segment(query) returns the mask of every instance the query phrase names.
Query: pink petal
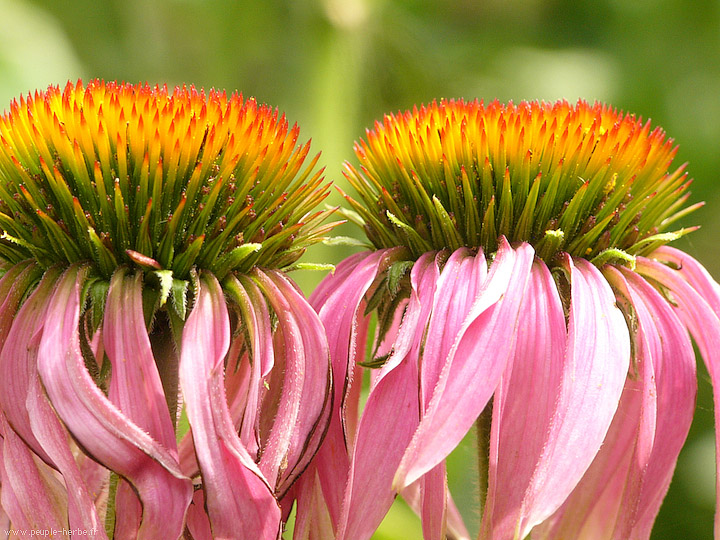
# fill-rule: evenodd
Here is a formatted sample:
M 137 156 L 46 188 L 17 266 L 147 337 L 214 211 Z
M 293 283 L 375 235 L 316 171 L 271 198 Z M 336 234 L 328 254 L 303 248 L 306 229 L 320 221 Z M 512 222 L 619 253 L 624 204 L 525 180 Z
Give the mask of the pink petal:
M 716 294 L 717 289 L 705 271 L 705 276 L 693 271 L 674 270 L 658 262 L 638 256 L 636 271 L 642 275 L 651 278 L 669 290 L 674 308 L 678 316 L 691 333 L 701 353 L 707 367 L 714 389 L 720 385 L 720 322 L 719 315 L 712 307 L 720 305 L 720 295 Z M 714 392 L 716 443 L 716 455 L 720 455 L 720 413 L 720 392 Z M 691 267 L 700 268 L 699 264 L 687 255 L 683 259 L 682 268 Z M 720 497 L 720 460 L 716 462 L 716 491 Z M 716 508 L 715 519 L 715 536 L 720 538 L 720 514 Z M 708 295 L 707 301 L 699 292 Z M 669 251 L 665 250 L 661 252 L 665 257 Z
M 609 285 L 595 267 L 580 259 L 574 264 L 568 256 L 564 261 L 571 283 L 571 304 L 567 337 L 560 298 L 551 277 L 543 263 L 536 263 L 526 303 L 521 310 L 520 332 L 510 379 L 504 381 L 497 395 L 493 415 L 490 467 L 490 488 L 483 527 L 496 539 L 517 535 L 523 538 L 533 526 L 550 516 L 563 502 L 580 480 L 600 448 L 619 402 L 628 368 L 630 351 L 627 327 Z M 513 448 L 524 448 L 518 454 Z
M 693 287 L 706 301 L 717 315 L 720 316 L 720 285 L 716 282 L 705 268 L 696 260 L 686 253 L 670 246 L 662 246 L 656 250 L 651 254 L 651 258 L 665 263 L 669 263 L 677 268 L 679 275 Z
M 465 525 L 462 517 L 448 489 L 447 491 L 446 508 L 446 521 L 448 536 L 456 540 L 470 540 L 470 536 Z M 426 475 L 402 490 L 401 495 L 411 509 L 417 514 L 422 517 L 423 505 L 423 486 Z
M 393 484 L 400 488 L 410 484 L 445 458 L 457 445 L 473 424 L 494 392 L 514 345 L 519 306 L 526 287 L 534 254 L 529 244 L 522 244 L 516 251 L 503 241 L 487 278 L 447 357 L 427 410 L 402 460 Z
M 272 407 L 261 415 L 274 420 L 264 445 L 263 452 L 259 465 L 266 478 L 278 479 L 278 496 L 280 496 L 306 467 L 316 452 L 326 428 L 330 412 L 330 366 L 327 340 L 319 317 L 291 282 L 281 272 L 255 270 L 253 274 L 277 316 L 276 342 L 282 340 L 275 351 L 283 351 L 282 365 L 274 372 L 279 376 L 269 378 L 270 393 L 275 386 L 282 390 L 277 399 L 269 399 Z
M 422 496 L 422 509 L 421 516 L 423 531 L 423 538 L 426 540 L 445 540 L 446 536 L 447 522 L 447 504 L 448 494 L 446 473 L 444 461 L 426 474 L 419 480 L 422 484 L 421 492 Z
M 621 525 L 618 530 L 620 535 L 636 538 L 648 538 L 657 513 L 669 486 L 678 456 L 687 436 L 693 418 L 697 385 L 696 380 L 694 352 L 686 330 L 665 299 L 651 286 L 635 273 L 621 269 L 628 284 L 628 290 L 639 321 L 639 331 L 652 346 L 647 349 L 652 355 L 654 382 L 647 385 L 656 390 L 656 421 L 652 436 L 640 427 L 635 460 L 644 464 L 640 495 L 627 491 L 624 495 L 627 502 L 621 505 Z M 628 517 L 627 509 L 637 497 L 637 506 L 635 514 Z M 648 455 L 646 448 L 652 449 Z
M 333 523 L 337 526 L 341 518 L 341 508 L 349 467 L 349 454 L 347 448 L 346 416 L 347 395 L 359 396 L 359 385 L 353 385 L 356 361 L 364 361 L 364 346 L 367 327 L 361 306 L 362 299 L 384 266 L 393 258 L 392 250 L 355 254 L 339 264 L 334 274 L 327 276 L 310 297 L 310 302 L 317 312 L 326 330 L 332 363 L 334 386 L 334 405 L 327 434 L 315 459 L 322 495 L 312 494 L 324 498 Z M 356 421 L 352 413 L 350 422 Z M 351 403 L 351 410 L 357 406 Z
M 428 405 L 433 391 L 437 384 L 446 359 L 470 310 L 475 299 L 487 276 L 487 262 L 481 250 L 475 257 L 470 256 L 469 250 L 463 248 L 455 251 L 446 262 L 438 281 L 432 305 L 432 314 L 424 342 L 424 349 L 420 363 L 422 399 L 425 408 Z
M 141 274 L 126 277 L 126 270 L 120 269 L 113 275 L 107 296 L 103 326 L 103 346 L 112 366 L 112 374 L 109 387 L 109 399 L 127 417 L 165 447 L 177 460 L 177 449 L 174 430 L 157 367 L 144 321 Z M 135 522 L 140 523 L 143 509 L 131 487 L 121 480 L 116 497 L 116 536 L 125 537 L 135 526 Z M 177 512 L 174 518 L 181 524 L 184 512 Z
M 581 259 L 576 260 L 574 264 L 567 256 L 564 263 L 571 280 L 571 303 L 568 333 L 568 348 L 564 360 L 570 363 L 568 375 L 571 377 L 563 391 L 541 467 L 533 479 L 530 502 L 534 507 L 534 514 L 527 522 L 526 528 L 546 518 L 559 507 L 574 488 L 598 453 L 618 407 L 629 367 L 630 344 L 627 326 L 623 316 L 615 304 L 615 298 L 606 280 L 593 265 Z
M 143 522 L 137 538 L 177 538 L 182 534 L 184 515 L 191 496 L 191 484 L 180 472 L 175 455 L 120 412 L 97 387 L 86 370 L 80 347 L 78 332 L 80 289 L 88 270 L 73 266 L 64 273 L 49 304 L 47 318 L 38 354 L 38 370 L 47 393 L 57 413 L 82 447 L 98 461 L 125 478 L 133 484 L 143 503 Z
M 376 371 L 371 388 L 383 377 L 405 359 L 410 352 L 415 359 L 419 355 L 424 339 L 425 329 L 433 309 L 433 298 L 436 293 L 440 274 L 438 263 L 441 255 L 435 252 L 429 252 L 420 256 L 412 267 L 410 279 L 411 283 L 410 297 L 403 309 L 398 308 L 392 330 L 388 332 L 379 349 L 379 354 L 388 353 L 390 356 L 381 369 Z
M 144 320 L 142 290 L 142 273 L 135 276 L 127 276 L 125 270 L 120 269 L 113 275 L 107 297 L 103 327 L 103 342 L 106 353 L 112 365 L 112 375 L 109 387 L 109 398 L 126 416 L 169 450 L 172 455 L 177 456 L 177 449 L 174 429 Z
M 2 477 L 2 506 L 8 514 L 15 529 L 29 534 L 33 531 L 48 529 L 67 529 L 67 503 L 65 489 L 53 475 L 49 466 L 34 459 L 34 454 L 9 426 L 4 416 L 0 412 L 0 429 L 3 433 L 3 447 L 2 452 L 3 462 Z
M 57 417 L 46 397 L 37 374 L 33 373 L 27 404 L 31 426 L 33 433 L 63 477 L 67 491 L 69 523 L 70 528 L 86 531 L 88 538 L 107 539 L 104 524 L 97 514 L 95 502 L 71 450 L 73 445 L 70 439 L 68 432 Z
M 266 480 L 241 443 L 233 425 L 225 396 L 224 379 L 224 360 L 229 347 L 230 334 L 229 319 L 222 290 L 213 275 L 202 275 L 199 285 L 195 305 L 186 322 L 183 333 L 179 376 L 197 457 L 202 475 L 208 513 L 215 538 L 276 539 L 280 524 L 280 509 Z
M 18 312 L 17 308 L 33 277 L 33 267 L 21 264 L 12 267 L 5 273 L 0 281 L 0 296 L 3 300 L 0 309 L 0 383 L 0 408 L 15 431 L 37 455 L 50 464 L 52 462 L 35 438 L 30 427 L 30 422 L 25 403 L 32 373 L 36 368 L 35 354 L 31 354 L 27 349 L 30 345 L 30 341 L 39 328 L 39 320 L 43 317 L 34 312 L 44 309 L 58 275 L 58 271 L 50 270 L 40 284 L 38 288 Z M 7 347 L 2 346 L 7 342 Z
M 605 271 L 623 301 L 631 303 L 633 316 L 637 327 L 633 371 L 627 380 L 617 413 L 603 444 L 593 463 L 550 526 L 544 526 L 547 537 L 600 538 L 648 538 L 656 513 L 669 484 L 674 466 L 692 420 L 695 391 L 694 357 L 691 344 L 685 330 L 664 299 L 641 278 L 629 270 L 606 267 Z
M 204 494 L 202 489 L 198 489 L 194 493 L 193 499 L 187 514 L 187 527 L 191 534 L 193 540 L 214 540 L 209 519 L 205 510 Z
M 370 393 L 359 424 L 357 439 L 352 455 L 351 470 L 348 481 L 343 509 L 343 520 L 337 539 L 350 540 L 362 540 L 369 539 L 389 509 L 396 494 L 391 487 L 392 479 L 402 456 L 416 428 L 419 416 L 417 367 L 414 361 L 404 361 L 382 379 Z
M 259 451 L 258 416 L 260 409 L 260 397 L 265 377 L 269 374 L 274 362 L 274 352 L 272 334 L 272 326 L 266 300 L 262 295 L 258 287 L 252 280 L 244 279 L 242 284 L 236 277 L 230 276 L 226 289 L 236 303 L 240 306 L 242 319 L 249 339 L 248 347 L 251 357 L 246 353 L 226 374 L 226 386 L 231 416 L 241 422 L 239 428 L 240 440 L 255 460 Z M 231 348 L 230 358 L 235 358 Z
M 120 539 L 135 540 L 142 522 L 143 508 L 138 497 L 133 491 L 129 483 L 120 478 L 117 485 L 115 504 L 116 517 L 113 537 Z
M 302 494 L 297 494 L 297 503 L 296 518 L 293 536 L 293 540 L 326 540 L 334 538 L 334 528 L 326 505 L 323 497 L 319 478 L 312 464 L 310 469 L 302 476 L 301 481 L 294 485 L 302 487 L 306 492 Z
M 512 538 L 518 530 L 523 530 L 535 509 L 524 504 L 526 499 L 536 495 L 529 492 L 535 471 L 548 468 L 542 458 L 561 397 L 564 383 L 566 396 L 572 390 L 573 362 L 565 362 L 567 337 L 563 307 L 552 276 L 544 263 L 537 259 L 533 264 L 527 291 L 521 305 L 516 348 L 513 361 L 504 374 L 494 397 L 489 467 L 488 492 L 484 512 L 483 527 L 487 538 Z
M 350 540 L 369 538 L 389 509 L 396 494 L 391 485 L 393 476 L 408 443 L 417 426 L 419 416 L 418 403 L 418 356 L 424 329 L 427 325 L 439 270 L 434 262 L 435 254 L 425 254 L 415 264 L 411 272 L 411 295 L 398 329 L 393 353 L 385 365 L 377 371 L 360 421 L 352 450 L 350 471 L 345 494 L 342 523 L 338 537 Z M 395 418 L 392 423 L 387 418 Z

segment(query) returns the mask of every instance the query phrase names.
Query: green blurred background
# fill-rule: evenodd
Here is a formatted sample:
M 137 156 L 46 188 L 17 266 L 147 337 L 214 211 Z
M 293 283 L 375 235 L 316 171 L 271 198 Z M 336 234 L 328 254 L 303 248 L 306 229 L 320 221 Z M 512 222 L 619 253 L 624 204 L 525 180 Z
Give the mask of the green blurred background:
M 381 115 L 444 96 L 508 100 L 539 99 L 602 100 L 663 126 L 680 146 L 676 164 L 688 161 L 693 178 L 693 201 L 705 200 L 708 204 L 687 221 L 704 226 L 678 245 L 703 261 L 715 276 L 720 276 L 720 258 L 715 244 L 720 228 L 720 191 L 715 188 L 720 168 L 720 7 L 718 0 L 515 0 L 461 1 L 322 0 L 235 2 L 228 0 L 0 0 L 0 111 L 16 95 L 80 77 L 225 88 L 276 106 L 301 127 L 301 137 L 312 139 L 330 178 L 342 186 L 341 163 L 352 158 L 352 142 Z M 714 506 L 714 459 L 711 387 L 706 372 L 700 368 L 697 417 L 652 539 L 711 538 Z M 477 530 L 477 513 L 472 510 L 476 487 L 471 441 L 453 455 L 449 470 L 451 486 L 472 531 Z M 421 538 L 419 523 L 405 506 L 397 504 L 374 538 L 388 540 Z M 348 253 L 336 248 L 320 248 L 309 254 L 315 262 L 336 262 Z M 308 291 L 322 275 L 295 276 Z

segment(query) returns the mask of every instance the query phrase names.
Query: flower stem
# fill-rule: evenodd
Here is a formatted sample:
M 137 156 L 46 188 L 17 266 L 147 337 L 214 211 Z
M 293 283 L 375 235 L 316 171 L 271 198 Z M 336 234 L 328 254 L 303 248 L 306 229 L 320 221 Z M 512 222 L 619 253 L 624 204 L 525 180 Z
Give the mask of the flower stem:
M 480 515 L 484 509 L 486 501 L 488 483 L 489 453 L 493 403 L 491 400 L 475 422 L 477 437 L 477 455 L 478 475 L 479 505 Z
M 105 518 L 105 530 L 108 538 L 112 538 L 114 533 L 116 516 L 115 513 L 115 501 L 119 478 L 117 474 L 113 472 L 110 473 L 108 490 L 107 507 Z
M 178 397 L 179 393 L 178 382 L 179 356 L 174 334 L 166 311 L 161 310 L 157 312 L 152 330 L 149 336 L 153 352 L 155 358 L 173 425 L 177 428 L 177 420 L 179 416 L 178 405 Z

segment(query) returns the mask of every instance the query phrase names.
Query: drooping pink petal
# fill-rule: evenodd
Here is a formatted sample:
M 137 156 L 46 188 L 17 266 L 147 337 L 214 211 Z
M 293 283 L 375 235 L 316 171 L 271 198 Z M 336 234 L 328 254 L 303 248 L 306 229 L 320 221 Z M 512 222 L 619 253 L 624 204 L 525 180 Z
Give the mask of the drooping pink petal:
M 446 521 L 448 536 L 456 540 L 470 540 L 470 536 L 460 513 L 449 490 L 447 490 L 446 513 Z M 422 517 L 422 499 L 423 483 L 426 476 L 424 476 L 401 491 L 401 495 L 410 508 L 420 517 Z
M 52 460 L 58 470 L 62 474 L 67 492 L 69 527 L 73 529 L 85 531 L 87 537 L 95 539 L 107 539 L 103 523 L 98 515 L 93 494 L 88 488 L 86 480 L 78 466 L 72 451 L 72 443 L 66 429 L 60 422 L 45 395 L 38 376 L 35 371 L 31 381 L 27 402 L 27 406 L 30 417 L 30 425 L 37 440 Z
M 438 263 L 442 256 L 439 252 L 429 252 L 420 256 L 413 266 L 410 274 L 411 289 L 409 298 L 402 309 L 397 308 L 392 327 L 385 337 L 379 347 L 378 354 L 386 354 L 390 356 L 380 369 L 375 371 L 370 391 L 388 372 L 392 370 L 411 353 L 413 358 L 417 358 L 423 345 L 425 329 L 433 309 L 433 298 L 436 293 L 440 274 Z
M 621 526 L 616 529 L 616 534 L 623 537 L 648 538 L 657 513 L 669 486 L 678 456 L 687 436 L 693 418 L 697 385 L 696 380 L 694 352 L 686 330 L 664 298 L 649 284 L 635 273 L 621 269 L 628 284 L 628 289 L 638 320 L 639 332 L 647 336 L 647 341 L 655 344 L 652 355 L 654 384 L 657 393 L 656 402 L 657 409 L 654 436 L 651 441 L 639 440 L 643 433 L 639 434 L 638 449 L 647 448 L 649 443 L 652 451 L 648 456 L 636 451 L 636 460 L 646 463 L 639 496 L 626 489 L 624 497 L 628 504 L 621 504 Z M 638 498 L 635 515 L 627 516 L 627 509 L 634 498 Z
M 224 360 L 229 348 L 230 324 L 222 289 L 213 275 L 203 275 L 200 280 L 195 305 L 186 322 L 183 332 L 179 375 L 195 449 L 203 480 L 206 504 L 214 536 L 220 538 L 263 540 L 275 540 L 280 526 L 280 509 L 266 480 L 241 443 L 230 416 L 224 388 Z
M 481 250 L 475 257 L 471 256 L 469 250 L 462 248 L 452 253 L 445 264 L 438 280 L 432 304 L 432 314 L 424 341 L 424 348 L 420 363 L 421 385 L 421 397 L 424 409 L 428 406 L 434 389 L 437 384 L 448 354 L 452 347 L 477 295 L 487 276 L 487 263 Z
M 543 451 L 547 444 L 552 424 L 565 386 L 567 396 L 571 390 L 573 361 L 564 362 L 567 340 L 564 313 L 560 297 L 550 272 L 542 261 L 536 260 L 533 264 L 527 290 L 520 309 L 516 347 L 512 364 L 508 366 L 494 397 L 487 495 L 483 523 L 484 536 L 488 538 L 511 538 L 525 527 L 535 508 L 525 506 L 526 499 L 536 495 L 528 493 L 534 473 L 547 467 L 542 463 Z
M 623 316 L 615 306 L 614 296 L 606 281 L 593 266 L 579 259 L 576 266 L 568 256 L 564 264 L 571 281 L 571 303 L 568 332 L 566 336 L 563 309 L 553 279 L 543 262 L 536 262 L 527 295 L 521 309 L 518 340 L 511 371 L 506 374 L 494 401 L 488 496 L 483 525 L 484 535 L 488 538 L 524 537 L 533 526 L 547 518 L 558 508 L 580 480 L 600 448 L 620 399 L 629 363 L 629 337 Z
M 64 272 L 49 304 L 46 321 L 38 353 L 38 369 L 48 396 L 57 413 L 84 450 L 100 462 L 132 483 L 143 504 L 143 521 L 137 537 L 152 539 L 160 537 L 177 538 L 182 534 L 184 514 L 191 496 L 191 483 L 181 472 L 174 454 L 124 415 L 105 396 L 95 384 L 87 371 L 80 348 L 78 329 L 80 309 L 80 292 L 87 270 L 74 265 Z
M 327 276 L 310 297 L 310 302 L 318 314 L 326 330 L 331 358 L 334 384 L 334 405 L 327 433 L 314 462 L 320 482 L 311 487 L 322 489 L 322 494 L 311 495 L 324 498 L 335 528 L 341 519 L 341 509 L 349 467 L 349 456 L 345 424 L 347 395 L 359 396 L 359 384 L 354 384 L 355 361 L 364 361 L 364 346 L 367 326 L 361 305 L 361 301 L 381 270 L 394 256 L 395 250 L 385 250 L 374 252 L 363 252 L 350 257 L 339 264 L 334 274 Z M 300 496 L 305 496 L 313 490 L 300 490 Z M 355 405 L 351 403 L 350 408 L 355 410 Z
M 533 538 L 550 538 L 565 537 L 597 539 L 648 538 L 661 501 L 668 487 L 676 461 L 692 420 L 695 390 L 694 356 L 687 333 L 665 300 L 644 280 L 629 270 L 606 267 L 605 272 L 630 316 L 636 332 L 634 361 L 617 412 L 603 444 L 591 467 L 555 517 L 543 527 L 545 536 L 538 534 Z
M 443 460 L 462 439 L 484 408 L 496 388 L 514 345 L 519 306 L 526 288 L 534 253 L 529 244 L 522 244 L 515 251 L 503 240 L 489 274 L 446 359 L 429 405 L 397 471 L 393 484 L 398 488 L 405 487 Z M 472 388 L 474 392 L 467 392 L 466 388 Z
M 706 301 L 717 315 L 720 316 L 720 285 L 712 277 L 709 273 L 696 259 L 684 252 L 670 246 L 662 246 L 656 250 L 651 254 L 651 258 L 665 263 L 669 263 L 676 268 L 680 276 L 692 286 Z
M 226 387 L 232 419 L 237 417 L 240 422 L 239 429 L 240 438 L 249 453 L 256 459 L 260 445 L 258 429 L 258 415 L 260 411 L 260 399 L 264 378 L 269 374 L 274 362 L 274 353 L 271 322 L 267 304 L 258 287 L 252 280 L 244 279 L 242 284 L 235 276 L 229 278 L 226 290 L 240 307 L 241 315 L 248 339 L 248 349 L 243 357 L 238 359 L 239 365 L 231 365 L 226 377 Z M 229 358 L 234 358 L 232 346 Z
M 30 428 L 28 413 L 25 404 L 32 372 L 36 369 L 34 355 L 31 360 L 30 355 L 24 346 L 38 329 L 38 317 L 33 313 L 45 305 L 57 278 L 57 271 L 50 270 L 40 284 L 41 293 L 33 294 L 35 306 L 24 307 L 27 302 L 18 310 L 18 306 L 37 273 L 33 265 L 19 264 L 10 268 L 0 280 L 0 296 L 3 300 L 0 309 L 0 408 L 4 413 L 8 422 L 16 432 L 37 455 L 50 464 L 50 459 L 35 439 Z
M 389 509 L 396 494 L 391 485 L 394 473 L 417 425 L 419 415 L 418 390 L 418 354 L 432 303 L 438 272 L 434 254 L 427 254 L 416 262 L 411 272 L 411 294 L 395 339 L 396 346 L 387 362 L 377 373 L 371 386 L 370 393 L 358 425 L 357 433 L 351 453 L 351 465 L 344 498 L 342 520 L 338 538 L 349 540 L 361 540 L 370 537 Z
M 659 262 L 638 256 L 636 270 L 641 275 L 646 276 L 659 283 L 669 291 L 669 300 L 678 316 L 690 332 L 698 347 L 705 362 L 714 388 L 720 386 L 720 319 L 713 306 L 720 306 L 720 296 L 715 294 L 716 288 L 710 278 L 693 271 L 674 270 Z M 716 454 L 720 456 L 720 415 L 715 413 Z M 716 460 L 716 491 L 720 496 L 720 460 Z M 720 538 L 720 514 L 716 508 L 715 519 L 715 536 Z M 720 392 L 714 392 L 715 411 L 720 411 Z M 692 265 L 697 269 L 699 265 L 686 255 L 684 259 L 685 263 L 678 266 Z M 661 252 L 665 257 L 668 251 Z M 703 296 L 708 294 L 708 300 Z M 703 294 L 698 293 L 702 290 Z
M 50 529 L 60 530 L 67 529 L 67 502 L 65 488 L 52 474 L 50 467 L 35 458 L 33 453 L 8 425 L 4 415 L 0 412 L 0 428 L 3 434 L 3 446 L 2 453 L 3 461 L 2 476 L 2 506 L 8 514 L 15 529 L 29 536 L 34 531 Z
M 417 346 L 423 345 L 423 352 L 419 360 L 420 378 L 420 399 L 423 411 L 429 406 L 432 393 L 440 377 L 445 360 L 470 309 L 478 291 L 482 286 L 487 274 L 487 263 L 481 250 L 474 258 L 467 249 L 461 248 L 452 253 L 444 265 L 441 275 L 432 275 L 432 283 L 419 283 L 416 288 L 422 289 L 422 294 L 432 298 L 432 302 L 426 301 L 423 309 L 431 309 L 432 314 L 426 331 L 416 331 L 419 337 Z M 449 496 L 444 461 L 419 478 L 421 496 L 420 513 L 425 538 L 445 538 L 448 510 L 447 505 Z M 421 320 L 427 320 L 429 312 Z
M 351 468 L 343 509 L 343 521 L 337 537 L 341 540 L 366 540 L 370 538 L 389 509 L 396 494 L 391 487 L 392 479 L 400 459 L 416 428 L 419 416 L 417 366 L 412 360 L 404 361 L 382 379 L 370 393 L 360 421 L 356 443 L 353 450 Z
M 424 475 L 419 481 L 422 482 L 422 504 L 421 519 L 423 531 L 423 538 L 426 540 L 445 540 L 447 528 L 447 510 L 448 490 L 445 463 L 442 462 Z
M 623 316 L 615 304 L 615 298 L 605 278 L 593 265 L 581 259 L 574 262 L 567 255 L 563 263 L 571 283 L 571 302 L 568 330 L 568 346 L 564 362 L 570 362 L 568 386 L 564 388 L 539 470 L 534 476 L 529 492 L 529 506 L 535 512 L 527 522 L 528 527 L 546 518 L 560 506 L 585 473 L 601 447 L 618 407 L 629 367 L 630 345 L 628 330 Z M 528 528 L 524 528 L 519 532 L 524 535 Z
M 312 464 L 293 489 L 299 488 L 306 490 L 305 494 L 296 494 L 297 503 L 296 518 L 293 535 L 293 540 L 326 540 L 335 538 L 333 524 L 323 497 L 319 478 Z
M 0 506 L 0 527 L 5 531 L 10 531 L 11 526 L 11 522 L 9 517 L 3 508 L 1 503 Z M 2 489 L 1 481 L 2 477 L 2 471 L 0 471 L 0 503 L 2 500 L 2 495 L 1 497 Z M 0 442 L 0 448 L 2 445 L 1 440 Z
M 103 325 L 103 346 L 112 367 L 112 374 L 109 387 L 109 399 L 123 414 L 161 444 L 177 459 L 177 448 L 173 425 L 144 321 L 141 274 L 127 277 L 126 270 L 121 268 L 113 275 L 107 297 Z M 117 514 L 116 523 L 118 528 L 116 534 L 121 538 L 134 527 L 134 523 L 150 519 L 159 524 L 165 522 L 174 523 L 171 528 L 181 527 L 187 505 L 187 493 L 179 494 L 180 498 L 172 502 L 174 515 L 162 508 L 157 508 L 158 515 L 152 516 L 153 507 L 147 504 L 142 507 L 130 485 L 121 480 L 116 497 Z
M 626 503 L 628 516 L 634 516 L 643 472 L 647 464 L 647 442 L 652 443 L 655 429 L 655 389 L 652 363 L 648 346 L 655 346 L 639 336 L 632 372 L 627 379 L 615 416 L 601 448 L 580 482 L 559 510 L 549 520 L 534 531 L 534 538 L 572 537 L 594 539 L 622 538 L 612 534 L 618 523 L 624 492 L 631 492 Z
M 271 467 L 273 471 L 285 469 L 278 478 L 277 495 L 281 496 L 307 466 L 317 451 L 327 428 L 331 411 L 331 367 L 327 340 L 324 329 L 317 314 L 290 280 L 281 272 L 269 270 L 264 273 L 257 269 L 254 273 L 279 320 L 276 336 L 282 335 L 285 345 L 283 384 L 283 394 L 276 412 L 274 407 L 269 411 L 276 414 L 260 464 L 263 471 L 266 457 L 270 458 L 274 453 L 281 461 Z M 297 402 L 290 407 L 285 407 L 286 397 Z
M 118 481 L 115 498 L 115 527 L 113 533 L 113 538 L 132 540 L 138 539 L 138 532 L 142 523 L 143 509 L 139 499 L 128 482 L 121 479 Z
M 105 351 L 112 365 L 112 374 L 109 387 L 109 398 L 127 417 L 167 448 L 176 457 L 177 451 L 174 429 L 144 320 L 142 290 L 142 275 L 133 276 L 127 275 L 125 269 L 118 269 L 113 276 L 107 296 L 103 326 L 103 342 Z
M 202 489 L 198 489 L 194 493 L 193 499 L 187 513 L 187 527 L 192 535 L 193 540 L 214 540 L 209 519 L 205 510 L 204 493 Z

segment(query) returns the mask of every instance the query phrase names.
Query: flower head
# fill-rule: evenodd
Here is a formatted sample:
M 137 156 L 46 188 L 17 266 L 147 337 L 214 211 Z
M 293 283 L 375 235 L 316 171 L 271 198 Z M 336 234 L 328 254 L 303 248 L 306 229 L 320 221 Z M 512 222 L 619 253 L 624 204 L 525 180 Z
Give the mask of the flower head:
M 15 529 L 81 528 L 103 539 L 114 530 L 115 538 L 180 538 L 186 527 L 194 536 L 276 539 L 282 518 L 280 501 L 314 454 L 324 431 L 330 399 L 327 343 L 319 319 L 283 271 L 294 264 L 307 246 L 322 239 L 330 226 L 321 224 L 328 214 L 312 210 L 328 193 L 320 172 L 313 172 L 317 157 L 304 166 L 310 143 L 298 145 L 299 130 L 270 107 L 226 93 L 91 81 L 57 87 L 14 101 L 0 120 L 0 254 L 5 272 L 1 280 L 0 429 L 3 456 L 13 456 L 0 472 L 2 507 Z
M 599 104 L 538 103 L 504 104 L 445 100 L 384 118 L 354 147 L 361 166 L 347 165 L 346 176 L 360 196 L 360 202 L 347 197 L 375 250 L 348 257 L 318 288 L 311 299 L 327 329 L 336 380 L 348 379 L 345 389 L 336 388 L 337 409 L 317 459 L 317 477 L 302 480 L 308 494 L 324 502 L 334 534 L 343 539 L 368 539 L 399 491 L 422 517 L 425 538 L 441 538 L 449 529 L 455 537 L 468 537 L 446 487 L 444 460 L 474 424 L 478 426 L 479 456 L 486 464 L 481 538 L 566 538 L 648 538 L 692 418 L 696 388 L 694 355 L 689 333 L 695 338 L 716 383 L 720 330 L 720 288 L 692 257 L 664 245 L 693 229 L 672 229 L 677 221 L 700 205 L 687 206 L 689 182 L 683 168 L 671 169 L 675 149 L 662 130 Z M 358 405 L 362 366 L 372 367 L 370 393 L 360 415 Z M 368 360 L 362 345 L 374 319 L 376 323 Z M 340 467 L 330 461 L 340 448 L 347 456 Z

